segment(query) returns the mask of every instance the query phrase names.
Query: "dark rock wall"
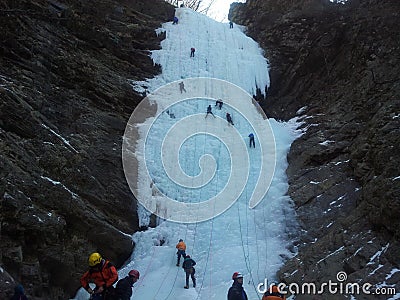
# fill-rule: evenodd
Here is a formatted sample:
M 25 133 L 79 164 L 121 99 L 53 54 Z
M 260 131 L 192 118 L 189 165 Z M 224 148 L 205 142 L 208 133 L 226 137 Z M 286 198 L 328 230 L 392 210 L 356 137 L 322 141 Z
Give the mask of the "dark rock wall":
M 326 0 L 292 1 L 248 0 L 246 4 L 235 4 L 231 6 L 230 19 L 247 26 L 248 34 L 261 44 L 270 63 L 271 86 L 262 106 L 270 117 L 285 120 L 297 116 L 302 123 L 305 134 L 293 143 L 288 157 L 289 167 L 287 171 L 290 187 L 288 192 L 294 201 L 301 228 L 296 257 L 288 261 L 278 274 L 281 280 L 289 282 L 313 282 L 320 283 L 335 280 L 339 270 L 348 273 L 348 282 L 367 282 L 374 284 L 385 282 L 400 290 L 400 272 L 386 278 L 392 269 L 400 267 L 400 180 L 399 175 L 400 153 L 399 148 L 400 134 L 400 1 L 349 0 L 345 5 L 336 5 Z M 387 296 L 360 296 L 356 299 L 387 299 Z M 342 299 L 344 295 L 335 295 L 323 299 Z M 295 299 L 312 299 L 307 295 Z
M 79 285 L 79 278 L 86 269 L 88 254 L 97 250 L 120 267 L 130 255 L 134 246 L 129 235 L 138 230 L 136 202 L 126 183 L 121 163 L 121 142 L 127 120 L 142 96 L 133 91 L 127 79 L 140 80 L 151 77 L 159 71 L 149 57 L 148 49 L 158 49 L 161 37 L 157 37 L 154 31 L 163 22 L 171 19 L 174 13 L 173 8 L 160 0 L 149 1 L 141 0 L 122 1 L 104 0 L 96 1 L 76 0 L 54 1 L 0 0 L 0 239 L 0 265 L 4 272 L 0 272 L 0 299 L 8 299 L 15 280 L 23 283 L 30 299 L 66 299 L 73 296 Z

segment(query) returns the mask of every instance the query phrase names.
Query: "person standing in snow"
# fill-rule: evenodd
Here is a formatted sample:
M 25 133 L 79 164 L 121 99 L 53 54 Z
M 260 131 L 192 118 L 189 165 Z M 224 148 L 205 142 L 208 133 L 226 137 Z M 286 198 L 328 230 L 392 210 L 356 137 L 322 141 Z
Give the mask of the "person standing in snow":
M 247 295 L 243 288 L 243 275 L 239 272 L 234 272 L 232 276 L 233 283 L 231 287 L 229 289 L 227 297 L 228 300 L 248 300 Z
M 195 53 L 195 48 L 192 47 L 191 50 L 190 57 L 194 57 Z
M 226 113 L 226 118 L 229 124 L 234 125 L 232 119 L 231 115 L 228 113 Z
M 114 294 L 114 289 L 113 285 L 118 279 L 118 273 L 114 265 L 109 261 L 102 258 L 100 254 L 96 252 L 91 254 L 88 259 L 89 269 L 88 271 L 84 273 L 80 280 L 82 287 L 91 295 L 90 299 L 97 300 L 102 300 L 113 299 L 111 295 Z M 89 283 L 94 283 L 96 286 L 94 290 L 89 286 Z
M 210 115 L 214 116 L 215 119 L 215 116 L 212 112 L 212 108 L 210 104 L 207 108 L 207 112 L 205 118 L 207 118 L 208 114 L 212 114 Z
M 28 299 L 25 294 L 23 286 L 20 284 L 19 284 L 14 287 L 14 295 L 9 299 L 12 300 L 28 300 Z
M 132 288 L 134 283 L 139 279 L 140 275 L 139 271 L 134 269 L 130 271 L 126 277 L 118 281 L 118 282 L 116 286 L 116 299 L 114 300 L 130 300 L 132 295 Z
M 184 85 L 184 82 L 183 81 L 179 83 L 180 92 L 182 92 L 180 93 L 186 92 Z
M 231 21 L 229 22 L 230 28 L 233 28 L 233 22 Z
M 255 149 L 255 143 L 254 134 L 252 133 L 250 133 L 248 137 L 249 137 L 249 146 L 251 149 L 252 144 Z
M 177 252 L 177 262 L 176 266 L 179 266 L 180 264 L 180 259 L 182 255 L 184 259 L 186 256 L 186 252 L 185 254 L 186 249 L 186 245 L 182 239 L 181 238 L 176 246 Z
M 173 23 L 173 25 L 178 24 L 179 19 L 175 16 L 174 15 L 173 21 L 172 25 Z
M 194 289 L 196 286 L 196 280 L 194 274 L 195 276 L 195 270 L 194 265 L 195 267 L 196 263 L 190 256 L 191 255 L 186 255 L 182 267 L 184 269 L 186 276 L 186 286 L 185 284 L 184 288 L 187 289 L 189 288 L 189 276 L 191 277 L 193 284 Z

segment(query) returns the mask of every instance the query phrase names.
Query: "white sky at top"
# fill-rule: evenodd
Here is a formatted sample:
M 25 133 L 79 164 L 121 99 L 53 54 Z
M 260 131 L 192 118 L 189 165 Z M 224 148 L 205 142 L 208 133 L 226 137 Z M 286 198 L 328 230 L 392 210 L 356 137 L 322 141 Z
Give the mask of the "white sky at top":
M 228 15 L 231 2 L 232 3 L 237 2 L 241 2 L 243 3 L 247 1 L 245 0 L 238 0 L 234 1 L 230 0 L 214 0 L 210 9 L 208 13 L 208 16 L 220 22 L 227 22 L 228 20 Z M 201 7 L 207 7 L 212 0 L 203 0 L 202 3 Z

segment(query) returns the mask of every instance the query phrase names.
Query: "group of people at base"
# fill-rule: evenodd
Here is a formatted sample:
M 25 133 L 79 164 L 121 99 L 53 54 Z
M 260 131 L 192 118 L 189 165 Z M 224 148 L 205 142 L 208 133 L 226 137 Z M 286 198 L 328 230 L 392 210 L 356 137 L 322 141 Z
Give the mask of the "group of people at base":
M 95 252 L 90 255 L 88 260 L 89 270 L 84 273 L 80 280 L 82 286 L 90 295 L 90 300 L 130 300 L 132 295 L 132 288 L 134 284 L 140 277 L 139 271 L 134 269 L 129 272 L 127 276 L 119 280 L 116 268 L 110 261 L 103 259 L 99 253 Z M 190 256 L 186 254 L 186 245 L 181 238 L 176 246 L 177 252 L 177 266 L 180 266 L 180 260 L 182 256 L 184 259 L 182 266 L 186 275 L 184 288 L 189 289 L 189 277 L 191 278 L 194 288 L 196 287 L 195 268 L 196 262 Z M 243 275 L 239 272 L 235 272 L 232 276 L 233 283 L 228 291 L 227 300 L 249 300 L 243 286 Z M 280 293 L 277 286 L 271 286 L 264 294 L 262 300 L 279 300 L 286 299 L 284 295 Z M 20 283 L 14 287 L 14 294 L 9 300 L 28 300 L 24 293 L 24 289 Z M 89 283 L 93 283 L 95 287 L 91 288 Z
M 243 275 L 239 272 L 234 272 L 232 276 L 233 283 L 231 287 L 229 288 L 227 298 L 229 300 L 248 300 L 247 294 L 246 293 L 243 287 Z M 262 298 L 262 300 L 286 300 L 286 298 L 284 294 L 280 293 L 278 287 L 274 285 L 273 285 L 265 292 Z
M 84 273 L 80 280 L 82 286 L 90 295 L 90 299 L 95 300 L 130 300 L 132 295 L 132 288 L 134 283 L 139 279 L 140 275 L 139 271 L 134 269 L 129 272 L 127 276 L 119 280 L 118 279 L 118 273 L 115 266 L 110 261 L 103 259 L 99 253 L 95 252 L 90 255 L 88 260 L 89 270 Z M 90 286 L 90 283 L 96 284 L 93 290 Z M 115 282 L 116 284 L 114 289 Z
M 189 287 L 189 277 L 191 278 L 193 285 L 194 289 L 196 286 L 195 270 L 194 265 L 195 267 L 196 263 L 190 256 L 190 255 L 186 254 L 186 245 L 182 239 L 180 239 L 176 245 L 177 253 L 177 262 L 176 266 L 180 266 L 180 260 L 182 256 L 184 260 L 182 266 L 183 270 L 184 269 L 186 277 L 185 282 L 186 283 L 184 287 L 186 289 L 190 288 Z
M 134 269 L 129 272 L 127 276 L 119 280 L 118 279 L 118 273 L 115 266 L 110 261 L 103 259 L 99 253 L 95 252 L 90 255 L 88 260 L 89 270 L 82 275 L 80 282 L 82 286 L 90 295 L 90 300 L 130 300 L 132 295 L 132 289 L 133 285 L 140 277 L 139 271 Z M 179 266 L 181 257 L 184 259 L 182 266 L 186 275 L 186 282 L 185 289 L 189 289 L 189 277 L 191 277 L 193 283 L 193 287 L 196 287 L 195 268 L 196 263 L 190 256 L 186 254 L 186 245 L 181 238 L 176 246 L 177 250 L 177 266 Z M 91 288 L 89 283 L 93 283 L 95 287 Z
M 185 258 L 182 265 L 186 275 L 186 279 L 184 288 L 187 289 L 189 288 L 189 277 L 191 277 L 194 289 L 196 287 L 195 268 L 196 263 L 190 256 L 186 254 L 186 245 L 183 240 L 184 239 L 180 239 L 176 245 L 177 253 L 177 262 L 176 266 L 180 266 L 181 257 Z M 243 275 L 239 272 L 234 272 L 232 276 L 233 283 L 231 287 L 229 288 L 227 298 L 229 300 L 248 300 L 247 295 L 243 287 Z M 262 300 L 286 300 L 285 294 L 280 293 L 277 286 L 273 285 L 264 293 Z

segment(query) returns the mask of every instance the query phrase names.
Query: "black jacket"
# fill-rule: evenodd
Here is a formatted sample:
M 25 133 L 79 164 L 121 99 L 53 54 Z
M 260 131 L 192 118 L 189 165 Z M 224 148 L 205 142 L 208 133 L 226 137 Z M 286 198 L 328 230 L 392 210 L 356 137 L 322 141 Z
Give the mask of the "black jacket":
M 185 258 L 183 264 L 182 263 L 182 268 L 186 270 L 190 270 L 192 268 L 196 265 L 196 263 L 193 259 L 189 258 Z
M 128 276 L 127 276 L 124 278 L 119 280 L 116 286 L 116 290 L 117 298 L 119 300 L 130 300 L 132 295 L 132 288 L 133 284 L 132 280 L 133 279 Z
M 235 281 L 234 282 L 228 292 L 228 300 L 248 300 L 246 292 L 244 290 L 242 285 Z

